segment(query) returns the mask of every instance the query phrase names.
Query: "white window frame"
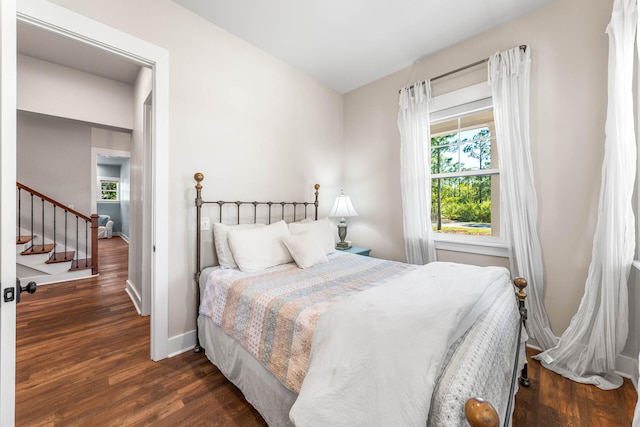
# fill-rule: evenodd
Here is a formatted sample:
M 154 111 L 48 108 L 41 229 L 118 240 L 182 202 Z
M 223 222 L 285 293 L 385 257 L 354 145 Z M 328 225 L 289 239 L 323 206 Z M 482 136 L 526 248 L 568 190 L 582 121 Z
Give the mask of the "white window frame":
M 430 109 L 429 126 L 433 122 L 440 122 L 450 118 L 481 111 L 493 106 L 492 100 L 491 87 L 485 82 L 432 98 Z M 504 237 L 505 232 L 504 221 L 501 214 L 500 219 L 500 236 L 476 236 L 441 233 L 433 233 L 436 249 L 485 255 L 503 257 L 509 257 L 507 243 Z M 499 173 L 499 169 L 489 169 L 481 171 L 471 171 L 467 173 L 472 176 Z M 431 180 L 442 174 L 429 174 L 428 188 L 431 189 Z M 502 207 L 502 197 L 500 203 L 500 210 L 504 211 Z M 430 142 L 427 146 L 430 151 Z M 430 191 L 428 197 L 432 197 Z M 467 174 L 466 171 L 460 174 Z
M 120 203 L 120 177 L 97 177 L 97 203 Z M 102 182 L 112 182 L 116 183 L 116 199 L 114 200 L 106 199 L 102 199 Z

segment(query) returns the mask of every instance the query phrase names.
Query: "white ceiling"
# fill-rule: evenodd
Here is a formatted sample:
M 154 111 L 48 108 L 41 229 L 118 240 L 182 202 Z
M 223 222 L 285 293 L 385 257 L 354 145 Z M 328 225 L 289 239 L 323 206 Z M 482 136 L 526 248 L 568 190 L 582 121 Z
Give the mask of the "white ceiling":
M 29 56 L 124 83 L 134 85 L 140 66 L 124 58 L 87 44 L 37 27 L 18 20 L 17 25 L 17 52 Z
M 485 31 L 548 3 L 554 0 L 267 0 L 172 0 L 229 32 L 301 70 L 340 92 L 344 93 L 409 66 L 421 58 Z
M 260 0 L 172 0 L 222 28 L 312 76 L 339 92 L 344 93 L 406 67 L 431 54 L 528 12 L 554 0 Z M 29 56 L 133 85 L 140 65 L 102 50 L 19 21 L 17 28 L 18 52 Z

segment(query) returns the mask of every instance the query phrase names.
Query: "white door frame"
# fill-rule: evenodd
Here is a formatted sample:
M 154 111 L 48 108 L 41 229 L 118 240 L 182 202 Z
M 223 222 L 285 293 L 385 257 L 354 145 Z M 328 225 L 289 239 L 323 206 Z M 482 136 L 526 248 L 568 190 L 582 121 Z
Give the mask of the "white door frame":
M 154 120 L 152 197 L 145 199 L 145 203 L 152 203 L 153 225 L 150 246 L 155 249 L 154 256 L 149 257 L 151 265 L 141 267 L 152 272 L 150 351 L 152 360 L 157 361 L 168 357 L 168 232 L 168 187 L 169 95 L 169 54 L 167 50 L 74 12 L 43 0 L 17 0 L 17 18 L 21 21 L 88 44 L 121 56 L 153 70 L 153 106 Z M 2 240 L 7 240 L 10 236 L 4 236 Z
M 16 272 L 16 249 L 15 245 L 16 233 L 16 192 L 15 188 L 16 176 L 16 14 L 16 0 L 0 0 L 0 7 L 0 171 L 0 290 L 0 349 L 0 421 L 0 426 L 13 427 L 15 418 L 15 382 L 16 302 L 4 302 L 4 290 L 15 286 Z

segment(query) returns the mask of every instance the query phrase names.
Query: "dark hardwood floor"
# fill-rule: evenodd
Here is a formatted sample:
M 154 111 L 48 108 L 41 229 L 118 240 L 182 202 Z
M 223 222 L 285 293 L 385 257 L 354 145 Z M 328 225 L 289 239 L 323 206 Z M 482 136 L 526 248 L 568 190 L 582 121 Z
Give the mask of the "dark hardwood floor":
M 34 295 L 26 295 L 17 307 L 17 355 L 16 422 L 17 426 L 215 426 L 266 426 L 264 422 L 232 384 L 228 382 L 203 354 L 196 354 L 191 351 L 160 362 L 152 362 L 149 357 L 149 317 L 139 317 L 124 289 L 127 273 L 127 257 L 128 245 L 119 238 L 100 240 L 101 275 L 97 278 L 40 286 Z M 630 426 L 637 395 L 629 380 L 618 390 L 604 392 L 594 387 L 574 383 L 541 368 L 537 361 L 532 361 L 530 371 L 533 386 L 518 393 L 514 419 L 514 426 Z

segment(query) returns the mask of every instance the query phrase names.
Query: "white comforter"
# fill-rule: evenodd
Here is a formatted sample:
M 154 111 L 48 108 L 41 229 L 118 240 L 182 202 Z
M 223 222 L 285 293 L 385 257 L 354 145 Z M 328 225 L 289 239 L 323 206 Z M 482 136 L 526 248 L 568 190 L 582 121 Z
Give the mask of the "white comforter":
M 309 368 L 298 397 L 290 412 L 290 417 L 295 426 L 424 426 L 428 416 L 432 392 L 446 351 L 491 304 L 497 294 L 510 284 L 508 270 L 497 267 L 479 267 L 449 263 L 431 263 L 388 283 L 355 295 L 335 305 L 320 318 L 314 333 Z

